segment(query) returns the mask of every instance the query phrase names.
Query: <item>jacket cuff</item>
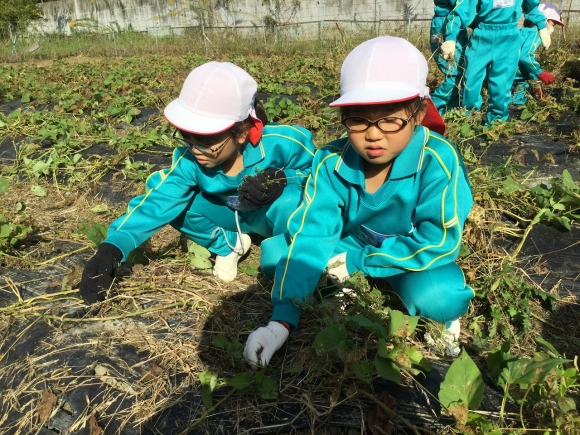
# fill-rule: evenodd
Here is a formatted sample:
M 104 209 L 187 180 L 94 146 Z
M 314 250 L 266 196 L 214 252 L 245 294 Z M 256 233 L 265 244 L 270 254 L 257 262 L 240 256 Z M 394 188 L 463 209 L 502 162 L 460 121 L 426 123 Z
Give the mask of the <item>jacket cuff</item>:
M 298 325 L 302 309 L 295 304 L 291 301 L 287 300 L 280 300 L 276 301 L 273 301 L 273 313 L 269 321 L 282 321 L 287 323 L 291 325 L 291 331 L 293 331 Z

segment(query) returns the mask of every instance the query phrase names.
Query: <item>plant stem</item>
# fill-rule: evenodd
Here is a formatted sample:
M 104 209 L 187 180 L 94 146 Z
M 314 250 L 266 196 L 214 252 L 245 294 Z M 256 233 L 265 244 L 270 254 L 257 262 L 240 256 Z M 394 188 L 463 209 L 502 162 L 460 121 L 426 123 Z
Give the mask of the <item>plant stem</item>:
M 178 435 L 186 435 L 191 430 L 197 426 L 212 412 L 216 409 L 224 402 L 236 392 L 236 389 L 232 389 L 227 395 L 210 408 L 205 411 L 200 417 L 191 424 L 182 432 Z

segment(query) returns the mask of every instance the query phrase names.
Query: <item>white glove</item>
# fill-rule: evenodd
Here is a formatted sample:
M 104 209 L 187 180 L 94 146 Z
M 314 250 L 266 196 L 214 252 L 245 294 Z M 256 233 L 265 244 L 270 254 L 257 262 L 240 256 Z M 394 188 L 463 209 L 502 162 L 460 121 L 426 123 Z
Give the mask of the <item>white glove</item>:
M 440 48 L 442 55 L 443 59 L 447 60 L 449 61 L 454 60 L 454 55 L 456 46 L 456 42 L 452 40 L 447 40 L 442 43 Z
M 347 253 L 343 252 L 331 258 L 328 263 L 326 271 L 329 279 L 336 285 L 343 283 L 350 277 L 346 264 L 346 259 Z
M 551 38 L 550 33 L 548 28 L 546 26 L 546 28 L 539 30 L 539 35 L 543 46 L 546 50 L 550 47 L 551 43 Z
M 258 369 L 261 366 L 266 366 L 269 362 L 275 352 L 279 350 L 289 336 L 289 332 L 284 325 L 275 321 L 270 321 L 268 325 L 254 330 L 248 337 L 243 354 L 243 357 L 254 370 Z

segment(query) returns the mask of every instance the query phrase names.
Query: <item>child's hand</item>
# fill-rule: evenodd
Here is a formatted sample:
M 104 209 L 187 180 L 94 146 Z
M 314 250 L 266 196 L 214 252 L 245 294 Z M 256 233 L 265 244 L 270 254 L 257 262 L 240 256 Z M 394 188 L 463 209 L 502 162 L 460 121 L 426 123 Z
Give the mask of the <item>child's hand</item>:
M 109 243 L 101 243 L 98 248 L 96 253 L 89 261 L 83 272 L 81 281 L 79 287 L 79 292 L 81 296 L 88 305 L 105 299 L 106 293 L 111 286 L 114 280 L 116 272 L 117 264 L 122 258 L 122 253 L 117 247 Z
M 326 271 L 329 279 L 336 285 L 343 283 L 350 277 L 346 264 L 346 259 L 347 253 L 343 252 L 331 258 L 328 263 Z
M 551 37 L 548 29 L 546 26 L 546 28 L 539 30 L 539 35 L 543 46 L 546 50 L 550 47 L 551 43 Z
M 538 75 L 538 79 L 539 79 L 546 84 L 550 84 L 554 82 L 555 78 L 551 73 L 544 71 Z
M 278 169 L 270 168 L 254 176 L 247 176 L 242 184 L 238 189 L 240 203 L 244 209 L 255 209 L 267 204 L 273 203 L 282 193 L 287 183 L 286 177 L 283 171 Z
M 282 324 L 276 321 L 270 321 L 267 326 L 258 328 L 249 335 L 246 344 L 243 354 L 243 357 L 254 370 L 267 365 L 275 352 L 281 348 L 289 335 L 289 330 Z
M 451 40 L 447 40 L 442 43 L 440 47 L 443 59 L 444 59 L 449 61 L 454 60 L 454 55 L 456 46 L 456 42 Z

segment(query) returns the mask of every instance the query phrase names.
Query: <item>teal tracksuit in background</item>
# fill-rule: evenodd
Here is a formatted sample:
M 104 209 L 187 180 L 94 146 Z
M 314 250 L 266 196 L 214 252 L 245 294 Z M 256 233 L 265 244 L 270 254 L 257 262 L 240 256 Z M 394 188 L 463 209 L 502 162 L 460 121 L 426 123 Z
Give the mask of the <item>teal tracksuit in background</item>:
M 237 241 L 237 222 L 243 233 L 257 233 L 265 237 L 281 233 L 285 230 L 288 218 L 298 205 L 300 201 L 304 183 L 311 169 L 312 159 L 316 149 L 310 132 L 302 127 L 269 124 L 264 127 L 260 141 L 255 147 L 248 143 L 243 150 L 244 167 L 240 173 L 234 176 L 225 175 L 221 167 L 209 168 L 199 165 L 189 148 L 181 147 L 175 149 L 171 167 L 161 170 L 150 175 L 146 183 L 146 193 L 131 199 L 126 214 L 114 221 L 109 228 L 105 242 L 113 244 L 121 250 L 124 262 L 130 252 L 168 223 L 197 243 L 218 255 L 228 255 Z M 251 176 L 269 168 L 283 169 L 288 183 L 280 197 L 273 203 L 252 211 L 239 209 L 237 190 L 246 176 Z
M 527 91 L 529 87 L 528 80 L 537 80 L 542 71 L 540 65 L 535 58 L 535 53 L 541 43 L 537 27 L 525 27 L 520 30 L 521 46 L 519 61 L 513 85 L 514 88 L 512 96 L 512 102 L 517 105 L 525 104 L 527 100 Z
M 373 194 L 365 192 L 364 160 L 351 145 L 348 138 L 342 138 L 329 144 L 316 153 L 301 205 L 290 219 L 287 233 L 264 241 L 261 252 L 271 258 L 281 258 L 275 268 L 275 281 L 272 292 L 273 313 L 271 320 L 285 321 L 297 327 L 301 312 L 300 303 L 313 293 L 331 257 L 342 252 L 347 252 L 346 262 L 349 273 L 361 271 L 368 277 L 386 278 L 412 315 L 419 315 L 444 323 L 454 320 L 466 312 L 473 293 L 455 262 L 460 248 L 464 222 L 472 206 L 471 190 L 462 160 L 455 146 L 441 136 L 417 125 L 409 144 L 394 161 L 389 179 Z M 268 275 L 274 275 L 272 268 L 263 270 Z
M 429 94 L 435 106 L 441 114 L 452 108 L 460 107 L 460 94 L 461 82 L 464 72 L 464 49 L 468 39 L 467 32 L 465 28 L 458 32 L 456 42 L 454 60 L 448 61 L 441 57 L 440 48 L 441 43 L 447 39 L 447 32 L 446 28 L 448 21 L 448 16 L 455 6 L 456 0 L 435 0 L 434 18 L 432 18 L 430 30 L 430 48 L 439 69 L 444 75 L 444 81 L 434 90 Z
M 488 100 L 487 123 L 500 119 L 507 120 L 509 115 L 508 108 L 511 98 L 510 89 L 515 77 L 521 44 L 517 23 L 523 12 L 540 30 L 546 27 L 546 18 L 537 8 L 540 0 L 465 0 L 452 10 L 447 32 L 452 36 L 467 26 L 473 29 L 465 52 L 466 64 L 463 97 L 463 105 L 468 109 L 481 109 L 481 93 L 483 82 L 487 74 L 488 84 Z

